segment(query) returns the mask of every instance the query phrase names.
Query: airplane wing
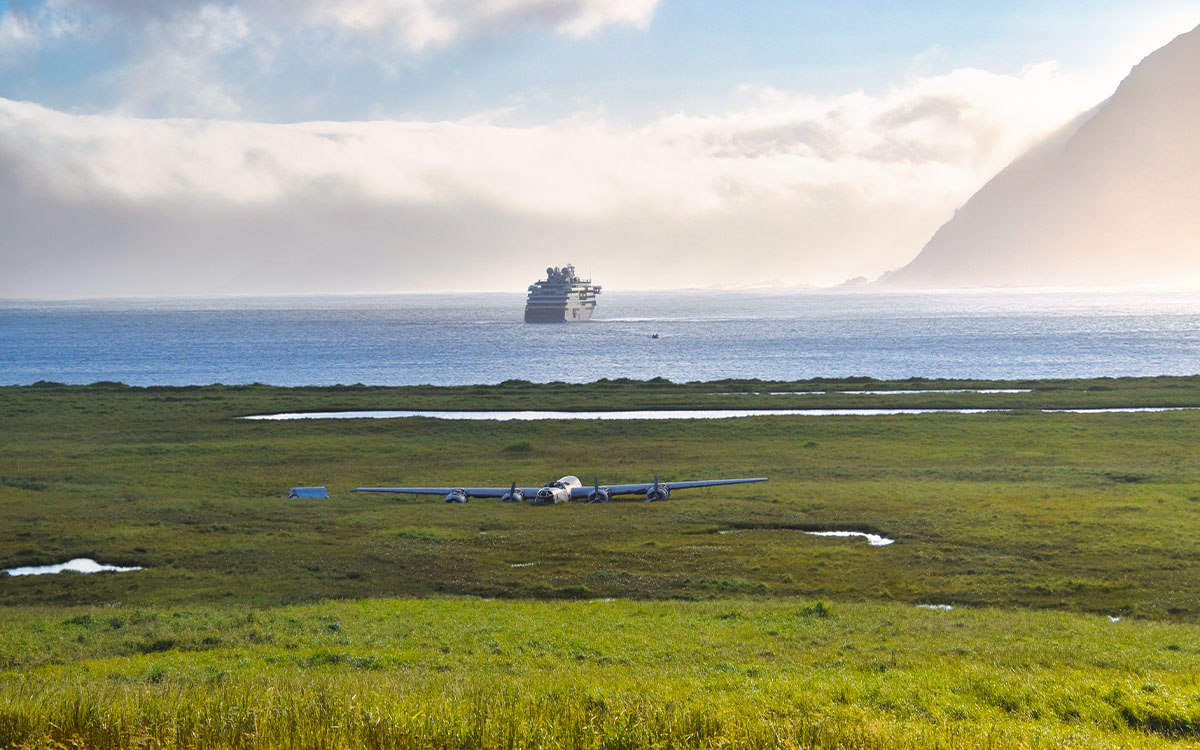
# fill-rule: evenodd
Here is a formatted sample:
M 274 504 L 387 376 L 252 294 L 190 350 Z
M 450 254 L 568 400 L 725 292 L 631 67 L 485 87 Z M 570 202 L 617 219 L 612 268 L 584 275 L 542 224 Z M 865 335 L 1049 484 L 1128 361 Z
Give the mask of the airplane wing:
M 510 491 L 511 487 L 489 487 L 485 488 L 475 487 L 367 487 L 354 488 L 353 492 L 371 492 L 405 494 L 446 495 L 451 492 L 462 490 L 471 497 L 491 497 L 498 498 L 502 497 Z M 534 497 L 540 487 L 532 488 L 521 488 L 516 488 L 524 493 L 526 497 Z
M 610 496 L 634 494 L 645 495 L 657 485 L 669 491 L 710 486 L 739 484 L 769 481 L 765 476 L 757 478 L 746 478 L 668 482 L 651 482 L 606 486 Z M 354 488 L 355 492 L 437 495 L 446 496 L 453 492 L 464 492 L 468 497 L 487 498 L 502 498 L 511 491 L 512 485 L 505 487 L 364 487 Z M 571 488 L 571 500 L 586 499 L 595 486 L 585 486 Z M 541 487 L 523 487 L 518 489 L 528 499 L 535 499 Z
M 738 484 L 769 481 L 765 476 L 757 478 L 746 478 L 668 482 L 658 482 L 659 486 L 672 490 L 722 485 Z M 644 494 L 655 485 L 654 481 L 644 483 L 616 485 L 605 485 L 612 495 L 633 494 Z M 586 485 L 580 488 L 575 488 L 572 493 L 573 498 L 578 497 L 586 497 L 594 488 Z

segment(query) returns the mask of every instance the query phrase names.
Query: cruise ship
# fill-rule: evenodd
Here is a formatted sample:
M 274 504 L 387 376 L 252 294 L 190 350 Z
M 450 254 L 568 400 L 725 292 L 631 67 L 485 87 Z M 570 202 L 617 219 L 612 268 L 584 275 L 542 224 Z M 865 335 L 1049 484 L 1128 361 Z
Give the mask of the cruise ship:
M 547 277 L 528 287 L 528 295 L 524 318 L 526 323 L 553 323 L 585 321 L 590 319 L 596 304 L 596 296 L 601 292 L 601 287 L 578 278 L 573 265 L 569 264 L 561 268 L 553 267 L 546 269 Z

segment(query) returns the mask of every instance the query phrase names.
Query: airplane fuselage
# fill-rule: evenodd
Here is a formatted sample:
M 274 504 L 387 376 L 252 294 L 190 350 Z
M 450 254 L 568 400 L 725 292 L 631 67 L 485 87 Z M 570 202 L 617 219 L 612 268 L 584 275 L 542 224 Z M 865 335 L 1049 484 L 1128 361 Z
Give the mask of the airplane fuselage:
M 573 475 L 568 475 L 554 482 L 548 483 L 537 491 L 536 496 L 539 501 L 545 503 L 565 503 L 570 501 L 572 496 L 572 489 L 582 487 L 581 481 Z

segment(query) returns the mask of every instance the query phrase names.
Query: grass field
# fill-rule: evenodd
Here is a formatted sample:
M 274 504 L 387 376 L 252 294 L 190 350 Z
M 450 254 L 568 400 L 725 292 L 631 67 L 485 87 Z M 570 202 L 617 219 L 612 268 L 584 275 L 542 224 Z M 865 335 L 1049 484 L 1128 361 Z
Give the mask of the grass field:
M 0 578 L 0 746 L 493 747 L 794 746 L 809 747 L 1152 747 L 1200 740 L 1200 587 L 1195 578 L 1200 555 L 1200 411 L 1102 414 L 1042 413 L 1041 408 L 1200 406 L 1200 378 L 1017 382 L 908 381 L 532 384 L 466 387 L 280 389 L 263 386 L 135 389 L 113 384 L 0 388 L 0 567 L 56 563 L 77 557 L 147 568 L 135 573 Z M 432 420 L 246 422 L 237 416 L 286 411 L 385 408 L 727 408 L 1002 407 L 1012 412 L 874 417 L 771 417 L 713 421 L 479 423 Z M 771 483 L 677 493 L 668 503 L 541 506 L 350 494 L 354 486 L 539 484 L 568 473 L 607 482 L 770 475 Z M 1031 393 L 849 395 L 834 391 L 1030 387 Z M 891 547 L 806 535 L 805 530 L 859 530 L 895 538 Z M 288 486 L 327 484 L 330 500 L 286 500 Z M 819 395 L 766 395 L 780 391 L 825 391 Z

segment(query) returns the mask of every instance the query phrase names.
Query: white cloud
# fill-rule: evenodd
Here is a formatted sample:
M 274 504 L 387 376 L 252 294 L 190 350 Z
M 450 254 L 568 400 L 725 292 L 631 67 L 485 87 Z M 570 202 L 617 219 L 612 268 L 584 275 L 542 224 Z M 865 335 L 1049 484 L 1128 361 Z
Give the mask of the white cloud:
M 580 0 L 569 4 L 572 8 L 572 12 L 564 16 L 557 26 L 558 31 L 577 36 L 589 34 L 604 26 L 611 24 L 627 24 L 639 29 L 646 29 L 651 22 L 658 0 Z
M 415 53 L 449 44 L 455 40 L 527 29 L 543 29 L 574 36 L 584 36 L 611 25 L 625 25 L 646 29 L 660 0 L 223 0 L 176 0 L 169 3 L 128 0 L 47 0 L 42 13 L 44 23 L 33 24 L 9 12 L 0 23 L 0 46 L 7 37 L 33 38 L 52 32 L 51 18 L 58 24 L 69 18 L 74 24 L 111 29 L 130 23 L 154 30 L 175 23 L 194 29 L 197 16 L 237 16 L 239 24 L 252 23 L 255 37 L 306 28 L 389 41 L 396 48 Z M 207 27 L 209 34 L 222 34 L 222 28 Z
M 543 28 L 574 36 L 584 36 L 610 25 L 628 25 L 644 29 L 649 23 L 659 0 L 287 0 L 251 0 L 249 7 L 259 13 L 270 13 L 281 19 L 291 19 L 307 26 L 328 27 L 349 33 L 381 36 L 391 39 L 396 46 L 414 52 L 441 46 L 461 37 L 477 37 L 517 30 Z
M 29 11 L 8 11 L 0 15 L 0 64 L 36 53 L 52 41 L 67 38 L 75 42 L 116 45 L 121 51 L 112 67 L 95 74 L 93 89 L 119 111 L 142 114 L 226 118 L 243 116 L 259 104 L 245 92 L 247 82 L 269 75 L 279 50 L 334 66 L 367 60 L 387 71 L 399 63 L 460 41 L 531 30 L 580 37 L 616 24 L 646 29 L 659 0 L 173 0 L 169 2 L 144 2 L 140 0 L 46 0 Z
M 261 58 L 266 58 L 269 45 L 265 40 L 253 38 L 250 22 L 241 10 L 230 6 L 202 5 L 190 14 L 148 19 L 142 56 L 133 63 L 106 73 L 102 78 L 121 93 L 117 109 L 130 112 L 163 111 L 178 115 L 232 118 L 241 113 L 236 82 L 221 74 L 217 61 L 223 56 L 239 53 L 248 47 L 253 47 Z
M 68 36 L 77 32 L 77 25 L 74 20 L 57 12 L 50 6 L 39 8 L 36 12 L 7 10 L 0 17 L 0 60 L 5 58 L 36 51 L 46 42 Z
M 905 262 L 962 200 L 1025 147 L 1088 103 L 1072 104 L 1070 82 L 1047 65 L 1011 77 L 967 70 L 919 80 L 876 97 L 858 93 L 821 100 L 763 88 L 750 106 L 718 116 L 671 115 L 640 127 L 621 126 L 590 114 L 530 127 L 511 127 L 482 117 L 450 122 L 382 122 L 263 124 L 191 119 L 160 120 L 66 114 L 28 103 L 0 100 L 0 158 L 10 164 L 10 188 L 54 208 L 56 223 L 96 206 L 119 206 L 122 214 L 109 244 L 128 243 L 126 231 L 158 249 L 172 244 L 168 238 L 147 239 L 138 224 L 159 227 L 193 210 L 209 211 L 233 227 L 223 241 L 253 257 L 266 230 L 256 221 L 285 225 L 284 215 L 306 222 L 313 206 L 349 206 L 344 219 L 330 215 L 322 231 L 352 233 L 358 248 L 395 249 L 396 237 L 417 236 L 441 251 L 418 261 L 450 268 L 542 235 L 606 258 L 668 263 L 686 257 L 693 284 L 710 278 L 753 283 L 758 265 L 771 264 L 775 275 L 790 281 L 837 281 L 852 275 L 872 275 Z M 450 226 L 430 228 L 426 216 L 451 215 L 470 225 L 499 224 L 483 249 Z M 353 215 L 372 206 L 390 216 L 371 232 Z M 716 271 L 732 251 L 745 257 L 737 273 Z M 48 244 L 33 231 L 29 247 Z M 106 243 L 87 238 L 92 251 Z
M 0 53 L 10 53 L 33 45 L 36 40 L 35 30 L 27 17 L 9 11 L 0 16 Z
M 1047 65 L 1014 77 L 964 70 L 918 81 L 875 98 L 859 93 L 826 99 L 798 97 L 765 88 L 754 106 L 717 116 L 671 115 L 641 127 L 618 126 L 597 116 L 582 115 L 534 127 L 509 127 L 485 117 L 449 122 L 381 122 L 260 124 L 188 119 L 158 120 L 108 116 L 72 116 L 27 103 L 4 102 L 1 135 L 19 153 L 42 153 L 38 173 L 74 176 L 59 188 L 96 191 L 133 200 L 149 200 L 165 194 L 200 195 L 236 202 L 282 199 L 294 190 L 331 181 L 382 200 L 449 202 L 479 199 L 531 213 L 596 214 L 649 203 L 665 210 L 689 212 L 733 205 L 765 195 L 789 196 L 842 181 L 864 196 L 891 195 L 890 185 L 931 178 L 926 188 L 960 190 L 998 170 L 1032 140 L 1083 108 L 1062 95 L 1071 86 Z M 945 186 L 929 170 L 953 176 Z

